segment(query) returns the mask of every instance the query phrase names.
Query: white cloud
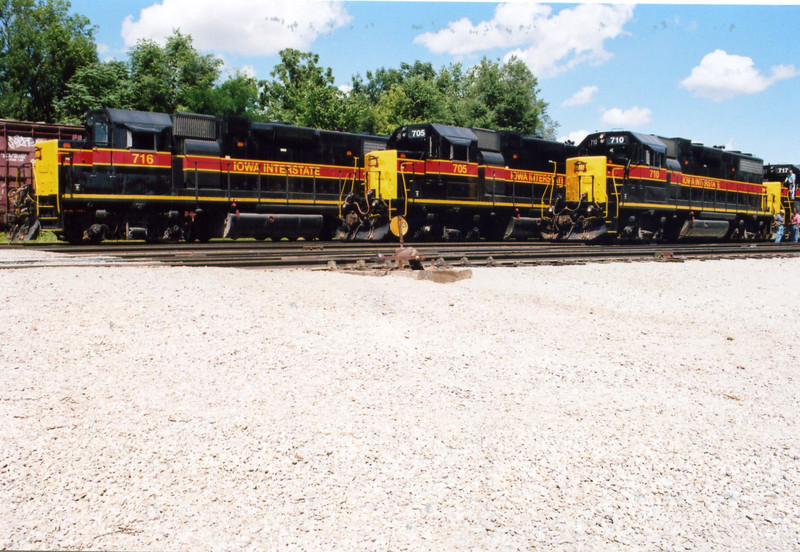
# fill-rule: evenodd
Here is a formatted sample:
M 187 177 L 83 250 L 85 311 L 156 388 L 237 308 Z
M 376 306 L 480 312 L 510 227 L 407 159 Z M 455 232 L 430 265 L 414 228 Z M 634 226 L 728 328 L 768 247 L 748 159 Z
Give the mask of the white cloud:
M 506 54 L 505 59 L 515 56 L 524 61 L 537 77 L 553 76 L 585 62 L 602 63 L 612 56 L 604 47 L 604 41 L 625 34 L 624 25 L 630 21 L 633 15 L 634 6 L 630 4 L 620 5 L 581 4 L 573 8 L 565 8 L 554 15 L 550 6 L 525 3 L 510 3 L 497 6 L 493 19 L 475 24 L 464 18 L 451 23 L 442 30 L 425 33 L 416 37 L 414 42 L 423 45 L 436 54 L 447 53 L 458 56 L 496 48 L 513 49 Z
M 349 22 L 351 18 L 340 1 L 271 0 L 267 2 L 248 0 L 228 0 L 222 4 L 215 0 L 163 0 L 140 11 L 138 20 L 129 15 L 123 22 L 121 33 L 127 47 L 133 46 L 140 39 L 151 39 L 161 43 L 176 29 L 192 36 L 195 47 L 201 50 L 256 56 L 272 55 L 285 48 L 308 49 L 317 37 L 331 32 Z
M 566 107 L 584 105 L 590 103 L 592 100 L 594 95 L 598 90 L 598 86 L 586 86 L 582 88 L 571 97 L 566 100 L 562 103 L 562 107 Z
M 453 55 L 462 55 L 495 48 L 507 48 L 522 45 L 534 39 L 538 22 L 546 21 L 552 10 L 550 7 L 537 4 L 515 4 L 501 4 L 495 10 L 494 19 L 473 25 L 467 17 L 451 23 L 445 28 L 439 31 L 425 33 L 416 37 L 414 43 L 423 45 L 436 54 L 447 53 Z
M 624 111 L 618 108 L 607 109 L 601 116 L 602 123 L 611 127 L 634 128 L 645 126 L 650 123 L 652 112 L 649 108 L 634 107 Z
M 587 130 L 575 130 L 577 131 L 572 131 L 565 135 L 559 136 L 557 139 L 560 141 L 565 142 L 570 139 L 574 144 L 580 144 L 586 136 L 592 133 Z
M 743 94 L 752 94 L 761 92 L 779 80 L 790 78 L 800 75 L 800 71 L 791 65 L 780 65 L 772 67 L 770 76 L 766 76 L 754 67 L 754 62 L 750 57 L 729 54 L 723 50 L 718 49 L 703 57 L 700 64 L 692 69 L 691 74 L 680 82 L 680 86 L 692 92 L 697 96 L 710 99 L 714 101 L 719 101 Z

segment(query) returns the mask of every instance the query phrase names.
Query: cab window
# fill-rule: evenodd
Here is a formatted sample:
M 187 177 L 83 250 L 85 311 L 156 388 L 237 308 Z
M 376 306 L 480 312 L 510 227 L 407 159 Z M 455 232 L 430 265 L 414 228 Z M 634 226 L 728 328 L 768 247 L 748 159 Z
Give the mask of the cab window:
M 95 144 L 101 146 L 109 146 L 109 137 L 108 128 L 106 124 L 102 123 L 95 123 L 93 126 L 93 130 L 94 140 Z

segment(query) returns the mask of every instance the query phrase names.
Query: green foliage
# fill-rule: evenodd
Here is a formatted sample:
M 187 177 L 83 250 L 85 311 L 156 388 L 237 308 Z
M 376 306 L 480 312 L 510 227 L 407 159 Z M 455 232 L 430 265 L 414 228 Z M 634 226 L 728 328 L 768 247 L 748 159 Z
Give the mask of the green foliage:
M 57 119 L 64 123 L 79 124 L 82 120 L 84 113 L 89 110 L 110 107 L 129 109 L 134 106 L 134 93 L 127 64 L 118 60 L 108 62 L 98 62 L 79 68 L 67 84 L 64 98 L 58 102 L 56 109 Z
M 465 73 L 461 64 L 457 63 L 443 68 L 437 73 L 429 63 L 401 64 L 400 69 L 380 69 L 374 72 L 368 72 L 366 80 L 356 75 L 347 101 L 358 106 L 360 115 L 354 122 L 356 129 L 379 133 L 389 133 L 402 124 L 414 122 L 434 122 L 459 126 L 517 130 L 525 134 L 537 134 L 553 138 L 556 127 L 546 114 L 547 104 L 539 98 L 538 81 L 523 62 L 514 58 L 502 65 L 485 59 Z
M 222 60 L 211 55 L 203 55 L 194 48 L 191 37 L 176 30 L 167 40 L 163 48 L 151 40 L 139 40 L 129 53 L 130 61 L 130 74 L 134 100 L 134 109 L 168 113 L 183 111 L 203 113 L 213 111 L 214 103 L 212 89 L 219 77 Z
M 258 82 L 255 78 L 247 76 L 240 72 L 236 72 L 232 77 L 213 89 L 211 96 L 211 105 L 208 113 L 216 115 L 232 115 L 248 117 L 255 120 L 259 120 L 263 117 L 261 112 L 258 108 L 258 95 L 259 91 Z
M 0 0 L 0 116 L 18 119 L 51 122 L 55 121 L 56 107 L 65 94 L 66 84 L 78 69 L 98 61 L 93 37 L 94 29 L 86 17 L 68 14 L 70 4 L 64 0 Z
M 400 125 L 410 122 L 427 121 L 454 124 L 455 99 L 459 96 L 459 84 L 453 82 L 460 79 L 460 64 L 443 69 L 438 75 L 430 63 L 416 62 L 412 65 L 403 62 L 398 70 L 381 68 L 374 72 L 367 72 L 367 80 L 363 81 L 359 75 L 353 78 L 352 90 L 348 96 L 348 102 L 366 107 L 357 121 L 358 130 L 388 134 Z
M 319 66 L 319 55 L 303 52 L 293 49 L 285 49 L 280 52 L 281 61 L 271 73 L 272 80 L 261 82 L 260 102 L 270 119 L 309 127 L 335 129 L 342 127 L 344 116 L 343 93 L 334 86 L 334 78 L 331 69 Z
M 388 134 L 406 122 L 433 122 L 459 126 L 514 130 L 553 138 L 556 127 L 547 114 L 547 104 L 539 98 L 538 81 L 523 62 L 514 58 L 503 64 L 485 59 L 466 71 L 459 62 L 437 70 L 428 62 L 402 63 L 399 68 L 382 68 L 355 76 L 348 92 L 336 87 L 332 69 L 321 66 L 317 54 L 285 48 L 268 80 L 259 81 L 240 72 L 221 80 L 222 59 L 201 53 L 194 47 L 192 38 L 176 29 L 163 46 L 151 40 L 141 40 L 129 50 L 127 61 L 98 61 L 92 28 L 86 17 L 69 15 L 68 0 L 0 0 L 0 117 L 79 123 L 88 109 L 119 108 L 170 113 L 181 111 L 219 115 L 245 116 L 255 120 L 275 120 L 309 127 Z
M 471 69 L 468 76 L 463 109 L 469 126 L 496 129 L 507 129 L 516 130 L 525 134 L 554 135 L 555 127 L 546 114 L 547 104 L 538 98 L 537 80 L 521 59 L 513 58 L 501 66 L 484 58 L 481 63 Z

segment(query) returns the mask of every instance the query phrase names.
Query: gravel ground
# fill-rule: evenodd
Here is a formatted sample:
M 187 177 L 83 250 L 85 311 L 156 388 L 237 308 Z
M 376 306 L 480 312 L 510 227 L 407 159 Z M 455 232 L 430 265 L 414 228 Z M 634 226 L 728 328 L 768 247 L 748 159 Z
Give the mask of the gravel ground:
M 800 384 L 797 342 L 800 258 L 785 259 L 634 263 L 506 269 L 473 269 L 473 278 L 445 285 L 398 276 L 364 277 L 344 273 L 187 268 L 88 267 L 0 270 L 2 385 L 0 389 L 0 549 L 413 551 L 428 550 L 719 550 L 800 551 Z M 47 253 L 0 249 L 0 260 L 45 258 Z

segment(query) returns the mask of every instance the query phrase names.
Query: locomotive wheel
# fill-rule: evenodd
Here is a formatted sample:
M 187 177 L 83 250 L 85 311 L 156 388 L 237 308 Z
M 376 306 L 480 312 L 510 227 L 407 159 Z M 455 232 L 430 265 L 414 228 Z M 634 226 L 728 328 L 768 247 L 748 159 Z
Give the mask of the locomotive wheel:
M 337 234 L 339 227 L 340 222 L 338 217 L 334 217 L 325 215 L 323 217 L 323 225 L 319 237 L 320 241 L 331 241 Z
M 648 244 L 652 241 L 653 233 L 644 229 L 640 226 L 637 226 L 637 238 L 635 242 L 643 244 Z
M 161 240 L 162 230 L 159 226 L 152 224 L 147 224 L 147 234 L 145 239 L 146 243 L 151 244 L 158 244 Z
M 64 230 L 63 234 L 68 243 L 72 245 L 79 245 L 83 242 L 84 230 L 82 223 L 78 220 L 70 217 L 71 218 L 65 218 L 64 225 Z
M 195 229 L 198 241 L 202 243 L 208 243 L 211 238 L 211 229 L 207 226 L 203 224 L 198 225 L 195 222 Z
M 184 241 L 187 243 L 194 243 L 197 239 L 196 230 L 193 223 L 189 223 L 185 225 L 184 232 Z

